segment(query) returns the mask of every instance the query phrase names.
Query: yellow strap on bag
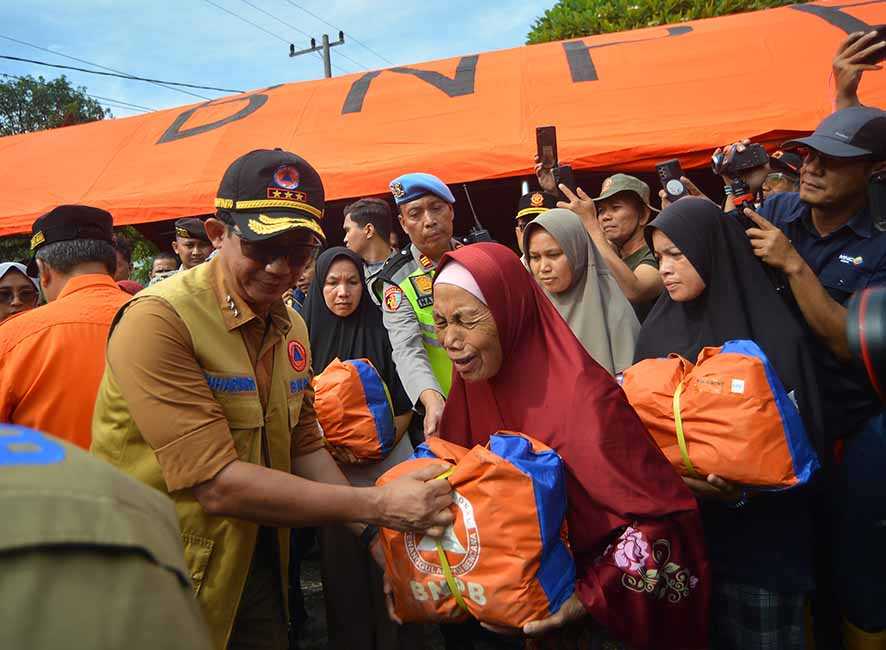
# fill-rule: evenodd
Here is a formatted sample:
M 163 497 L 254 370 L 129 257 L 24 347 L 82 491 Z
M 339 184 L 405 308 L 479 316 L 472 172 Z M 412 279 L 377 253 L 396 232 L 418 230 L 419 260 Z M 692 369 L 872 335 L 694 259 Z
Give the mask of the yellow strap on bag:
M 683 381 L 676 388 L 673 398 L 673 410 L 675 421 L 675 426 L 677 439 L 681 456 L 685 466 L 693 477 L 699 477 L 699 476 L 692 463 L 688 454 L 683 427 L 680 405 L 680 399 L 683 388 Z
M 435 539 L 435 544 L 440 564 L 445 579 L 456 602 L 463 611 L 469 613 L 457 583 L 452 573 L 452 570 L 440 541 Z M 445 472 L 434 478 L 438 480 L 446 479 L 454 473 L 455 467 L 451 467 Z

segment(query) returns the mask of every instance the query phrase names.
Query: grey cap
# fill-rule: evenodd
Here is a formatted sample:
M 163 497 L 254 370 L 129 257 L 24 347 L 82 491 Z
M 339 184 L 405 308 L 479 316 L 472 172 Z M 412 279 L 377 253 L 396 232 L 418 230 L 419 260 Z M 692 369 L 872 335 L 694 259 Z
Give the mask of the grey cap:
M 789 148 L 804 145 L 828 156 L 843 158 L 874 156 L 878 158 L 886 158 L 886 112 L 872 107 L 849 107 L 836 112 L 827 117 L 810 136 L 786 142 L 782 147 Z

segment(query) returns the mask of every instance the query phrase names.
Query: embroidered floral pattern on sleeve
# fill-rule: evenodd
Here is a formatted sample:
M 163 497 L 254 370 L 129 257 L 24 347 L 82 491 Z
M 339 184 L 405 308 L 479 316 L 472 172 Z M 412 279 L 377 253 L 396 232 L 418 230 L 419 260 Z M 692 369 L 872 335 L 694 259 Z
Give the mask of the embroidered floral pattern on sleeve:
M 698 578 L 688 570 L 671 561 L 671 545 L 667 539 L 659 539 L 651 545 L 642 532 L 634 527 L 628 526 L 614 544 L 610 544 L 595 563 L 613 565 L 622 571 L 622 585 L 628 589 L 641 593 L 647 593 L 659 599 L 665 598 L 672 603 L 677 603 L 689 596 L 698 583 Z

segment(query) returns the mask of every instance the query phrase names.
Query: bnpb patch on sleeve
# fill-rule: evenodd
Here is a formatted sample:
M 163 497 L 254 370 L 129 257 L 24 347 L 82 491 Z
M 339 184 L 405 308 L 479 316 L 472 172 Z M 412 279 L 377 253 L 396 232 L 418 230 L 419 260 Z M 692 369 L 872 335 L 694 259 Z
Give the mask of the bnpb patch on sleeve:
M 394 312 L 398 310 L 403 300 L 403 293 L 399 286 L 391 285 L 384 290 L 383 302 L 385 310 L 389 312 Z

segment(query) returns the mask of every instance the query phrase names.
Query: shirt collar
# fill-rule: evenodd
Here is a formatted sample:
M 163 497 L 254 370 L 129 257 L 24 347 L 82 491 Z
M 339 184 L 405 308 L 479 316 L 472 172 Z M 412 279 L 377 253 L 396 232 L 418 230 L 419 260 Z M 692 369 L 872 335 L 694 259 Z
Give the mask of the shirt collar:
M 856 212 L 848 222 L 836 230 L 833 234 L 847 227 L 853 231 L 857 236 L 867 239 L 872 236 L 870 211 L 867 204 Z M 801 218 L 804 226 L 811 232 L 821 237 L 814 225 L 811 218 L 811 206 L 801 202 L 802 209 L 795 212 L 784 219 L 784 223 L 791 223 Z
M 410 244 L 410 251 L 414 259 L 424 271 L 436 269 L 436 264 L 420 251 L 414 244 Z M 450 250 L 454 250 L 460 247 L 460 243 L 453 239 L 450 243 Z
M 89 274 L 78 275 L 70 278 L 58 296 L 56 300 L 64 298 L 74 293 L 91 288 L 101 286 L 112 287 L 122 292 L 114 280 L 110 275 L 101 273 Z
M 260 318 L 242 298 L 233 287 L 233 283 L 228 280 L 224 267 L 218 257 L 203 263 L 211 266 L 209 276 L 211 285 L 218 301 L 225 327 L 229 331 L 236 329 L 254 320 Z M 269 312 L 272 324 L 284 334 L 289 331 L 291 324 L 287 310 L 282 298 L 273 304 Z

